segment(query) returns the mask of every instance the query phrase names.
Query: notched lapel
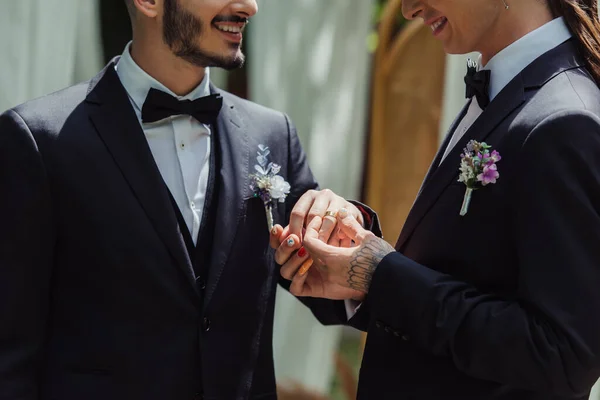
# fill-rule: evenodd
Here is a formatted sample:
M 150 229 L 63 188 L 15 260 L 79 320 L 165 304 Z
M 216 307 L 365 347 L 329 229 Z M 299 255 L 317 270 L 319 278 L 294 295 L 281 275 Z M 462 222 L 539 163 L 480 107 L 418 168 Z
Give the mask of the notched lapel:
M 441 195 L 447 186 L 457 179 L 459 174 L 460 154 L 470 140 L 483 141 L 489 136 L 500 123 L 525 101 L 524 92 L 524 87 L 521 75 L 517 75 L 498 95 L 489 105 L 458 142 L 443 161 L 441 165 L 436 169 L 425 183 L 406 221 L 396 246 L 399 252 L 419 223 Z
M 248 133 L 243 127 L 243 122 L 233 103 L 224 95 L 223 107 L 218 117 L 216 135 L 218 141 L 220 153 L 220 170 L 216 179 L 220 179 L 215 232 L 207 283 L 204 305 L 205 310 L 214 294 L 233 247 L 240 222 L 244 217 L 249 189 L 250 181 L 250 150 Z M 213 86 L 212 89 L 213 93 L 217 91 Z
M 448 145 L 457 127 L 466 114 L 471 101 L 467 101 L 460 112 L 451 125 L 451 126 L 443 141 L 436 154 L 425 177 L 422 185 L 417 196 L 418 199 L 424 187 L 431 178 L 439 166 L 446 148 Z
M 166 187 L 151 152 L 125 90 L 121 84 L 114 68 L 114 62 L 111 62 L 97 81 L 93 81 L 86 100 L 89 104 L 92 122 L 109 151 L 158 234 L 165 244 L 176 263 L 191 284 L 193 289 L 199 296 L 192 265 L 189 258 Z

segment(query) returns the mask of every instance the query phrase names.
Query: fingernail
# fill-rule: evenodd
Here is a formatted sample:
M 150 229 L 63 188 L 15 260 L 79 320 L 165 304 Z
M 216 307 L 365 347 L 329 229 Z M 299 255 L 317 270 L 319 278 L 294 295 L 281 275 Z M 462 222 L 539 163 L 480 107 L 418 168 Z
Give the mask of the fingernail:
M 308 271 L 311 267 L 313 263 L 313 260 L 311 259 L 307 259 L 302 265 L 298 272 L 299 276 L 304 276 Z
M 298 252 L 298 254 L 297 252 L 298 257 L 303 258 L 306 256 L 307 252 L 305 248 L 303 246 Z
M 293 238 L 289 238 L 287 241 L 288 248 L 289 247 L 293 247 L 295 243 L 295 240 Z
M 271 231 L 272 236 L 273 235 L 277 235 L 278 231 L 277 227 L 273 227 Z
M 343 219 L 347 217 L 348 215 L 348 210 L 345 208 L 343 208 L 338 211 L 338 215 Z

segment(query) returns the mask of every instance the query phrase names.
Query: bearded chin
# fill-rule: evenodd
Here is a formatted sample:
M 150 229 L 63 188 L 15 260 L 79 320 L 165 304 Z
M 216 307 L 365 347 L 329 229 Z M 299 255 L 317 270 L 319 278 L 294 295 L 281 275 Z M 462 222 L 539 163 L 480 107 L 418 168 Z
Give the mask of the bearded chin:
M 245 61 L 245 57 L 237 44 L 232 44 L 232 51 L 235 51 L 235 55 L 227 56 L 212 54 L 201 49 L 199 44 L 205 23 L 184 9 L 179 5 L 178 0 L 165 0 L 164 6 L 163 39 L 175 55 L 198 67 L 216 67 L 230 70 L 242 67 Z
M 245 61 L 245 57 L 238 48 L 240 47 L 236 45 L 237 53 L 236 55 L 227 57 L 208 53 L 199 48 L 197 45 L 193 44 L 194 45 L 182 47 L 180 46 L 171 47 L 171 49 L 175 55 L 198 67 L 215 67 L 227 70 L 231 70 L 239 68 L 243 66 Z

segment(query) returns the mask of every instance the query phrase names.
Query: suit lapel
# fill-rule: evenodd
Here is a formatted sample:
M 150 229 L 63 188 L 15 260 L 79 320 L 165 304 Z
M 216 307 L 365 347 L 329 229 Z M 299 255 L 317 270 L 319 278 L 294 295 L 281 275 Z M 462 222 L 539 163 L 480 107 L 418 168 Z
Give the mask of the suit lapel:
M 408 216 L 400 236 L 396 245 L 396 249 L 400 250 L 419 223 L 443 192 L 447 186 L 457 179 L 459 171 L 460 155 L 463 149 L 470 140 L 484 141 L 493 130 L 514 110 L 524 102 L 524 86 L 520 75 L 516 76 L 489 105 L 450 152 L 439 167 L 433 171 L 424 184 L 419 196 Z M 439 153 L 443 154 L 445 147 L 441 147 L 435 162 L 439 163 L 441 157 Z M 458 121 L 455 121 L 455 129 Z
M 574 40 L 570 39 L 541 56 L 529 65 L 508 84 L 489 105 L 455 146 L 438 168 L 433 165 L 418 198 L 410 212 L 395 248 L 400 251 L 422 219 L 434 204 L 447 186 L 458 178 L 460 155 L 469 140 L 484 141 L 495 128 L 510 114 L 525 102 L 525 92 L 539 89 L 547 82 L 566 70 L 581 68 L 584 64 L 584 60 L 580 56 Z M 454 122 L 454 130 L 457 125 L 461 118 Z M 436 160 L 439 164 L 439 155 L 439 151 Z M 441 147 L 442 154 L 445 147 Z
M 224 269 L 226 265 L 234 243 L 239 223 L 243 218 L 246 208 L 245 195 L 249 186 L 249 168 L 250 156 L 249 139 L 246 130 L 242 128 L 243 123 L 234 106 L 227 96 L 224 96 L 223 107 L 219 115 L 216 128 L 216 136 L 220 149 L 220 168 L 216 178 L 220 179 L 218 196 L 219 202 L 216 206 L 216 224 L 204 304 L 205 310 L 214 294 Z M 212 93 L 219 91 L 211 87 Z
M 193 287 L 194 291 L 199 295 L 192 266 L 166 187 L 125 90 L 122 86 L 114 68 L 114 62 L 111 62 L 94 82 L 92 81 L 86 101 L 90 106 L 90 117 L 94 126 L 151 222 L 159 236 L 165 244 L 178 267 Z
M 428 170 L 417 196 L 417 200 L 420 195 L 424 187 L 428 182 L 439 166 L 444 153 L 451 140 L 456 129 L 459 124 L 462 120 L 466 114 L 470 104 L 469 100 L 463 107 L 462 109 L 451 125 L 450 128 L 436 154 L 433 161 Z

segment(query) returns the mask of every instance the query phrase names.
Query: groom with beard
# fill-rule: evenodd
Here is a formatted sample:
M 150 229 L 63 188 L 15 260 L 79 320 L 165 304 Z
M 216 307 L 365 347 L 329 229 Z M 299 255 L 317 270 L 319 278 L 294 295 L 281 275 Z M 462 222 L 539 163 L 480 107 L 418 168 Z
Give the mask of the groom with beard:
M 94 79 L 8 110 L 0 118 L 0 400 L 111 400 L 276 399 L 272 339 L 275 292 L 280 273 L 273 260 L 264 205 L 250 187 L 260 145 L 270 147 L 269 161 L 281 165 L 280 175 L 291 184 L 291 194 L 274 209 L 275 221 L 286 225 L 297 198 L 317 187 L 292 124 L 286 115 L 247 102 L 210 85 L 208 67 L 237 68 L 245 62 L 241 49 L 243 28 L 257 11 L 256 0 L 127 0 L 133 26 L 133 42 Z M 303 299 L 323 324 L 343 323 L 348 319 L 343 301 Z M 326 211 L 347 208 L 361 223 L 367 213 L 328 191 L 308 212 L 327 219 Z M 326 289 L 340 299 L 354 297 L 355 291 L 338 287 Z M 332 234 L 334 219 L 322 240 Z M 297 246 L 293 237 L 286 245 Z

